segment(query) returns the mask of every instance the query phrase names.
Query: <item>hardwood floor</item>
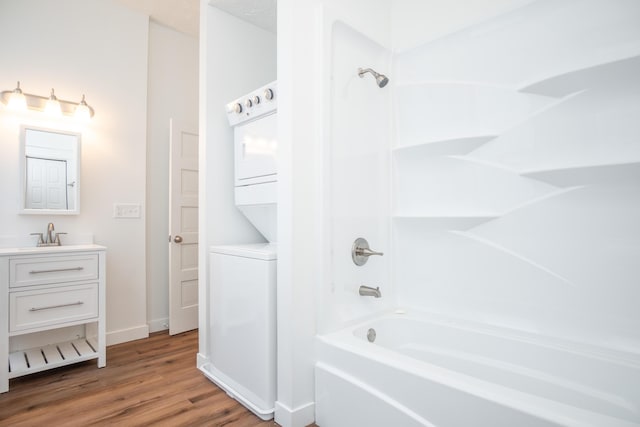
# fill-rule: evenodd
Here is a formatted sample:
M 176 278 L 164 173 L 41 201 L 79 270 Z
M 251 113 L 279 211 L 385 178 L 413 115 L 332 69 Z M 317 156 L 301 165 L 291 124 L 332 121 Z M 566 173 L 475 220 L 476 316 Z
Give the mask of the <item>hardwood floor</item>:
M 153 333 L 150 338 L 107 347 L 107 367 L 100 369 L 91 361 L 10 380 L 10 391 L 0 395 L 0 426 L 80 426 L 103 425 L 140 426 L 231 426 L 235 427 L 278 426 L 272 421 L 263 421 L 250 412 L 207 379 L 196 367 L 196 355 L 198 343 L 197 330 L 171 337 L 165 332 Z

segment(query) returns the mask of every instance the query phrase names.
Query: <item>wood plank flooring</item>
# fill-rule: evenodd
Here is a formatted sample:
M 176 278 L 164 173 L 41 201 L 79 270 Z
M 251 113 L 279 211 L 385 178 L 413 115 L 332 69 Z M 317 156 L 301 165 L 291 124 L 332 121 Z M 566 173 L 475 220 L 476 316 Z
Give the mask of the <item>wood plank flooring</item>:
M 153 333 L 150 338 L 107 347 L 107 366 L 101 369 L 97 368 L 94 360 L 10 380 L 10 391 L 0 395 L 0 426 L 84 426 L 107 425 L 134 426 L 229 426 L 233 427 L 278 426 L 272 421 L 262 421 L 206 378 L 196 367 L 196 354 L 198 346 L 197 330 L 170 337 L 166 332 Z

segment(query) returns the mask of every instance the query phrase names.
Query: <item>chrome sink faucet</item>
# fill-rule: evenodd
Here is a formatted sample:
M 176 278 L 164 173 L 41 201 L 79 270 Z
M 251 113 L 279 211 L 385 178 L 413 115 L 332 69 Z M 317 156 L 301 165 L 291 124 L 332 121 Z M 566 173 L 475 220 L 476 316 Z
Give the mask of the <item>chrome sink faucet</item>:
M 52 222 L 48 224 L 47 229 L 47 238 L 45 242 L 45 244 L 50 244 L 54 243 L 54 240 L 52 234 L 54 231 L 54 225 Z
M 39 236 L 37 244 L 38 247 L 57 246 L 61 246 L 60 235 L 62 234 L 66 234 L 68 233 L 60 232 L 56 233 L 54 238 L 53 234 L 55 230 L 53 223 L 49 223 L 47 227 L 46 240 L 44 237 L 43 233 L 30 233 L 31 235 L 35 235 Z
M 380 298 L 381 296 L 381 292 L 378 286 L 375 288 L 363 285 L 359 287 L 359 295 L 362 296 L 372 296 L 376 298 Z

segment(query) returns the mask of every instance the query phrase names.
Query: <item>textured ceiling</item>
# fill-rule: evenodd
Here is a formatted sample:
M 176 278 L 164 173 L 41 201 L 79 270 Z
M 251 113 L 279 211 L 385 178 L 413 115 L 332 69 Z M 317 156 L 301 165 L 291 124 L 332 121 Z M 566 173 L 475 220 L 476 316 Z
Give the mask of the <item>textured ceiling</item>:
M 199 0 L 115 0 L 129 8 L 148 15 L 155 21 L 184 33 L 197 37 L 199 33 Z M 276 30 L 276 0 L 209 0 L 209 4 L 239 18 L 275 34 Z
M 276 15 L 276 0 L 209 0 L 209 4 L 241 19 L 253 24 L 270 32 L 276 34 L 276 24 L 277 20 Z
M 184 33 L 197 37 L 199 33 L 199 0 L 115 0 L 120 4 L 149 16 L 152 20 Z

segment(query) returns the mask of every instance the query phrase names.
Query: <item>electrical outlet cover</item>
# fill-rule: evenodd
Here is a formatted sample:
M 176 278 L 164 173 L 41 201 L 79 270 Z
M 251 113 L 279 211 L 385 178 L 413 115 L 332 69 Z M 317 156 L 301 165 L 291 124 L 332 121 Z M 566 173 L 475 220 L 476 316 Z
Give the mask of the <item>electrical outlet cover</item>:
M 114 204 L 113 217 L 116 218 L 141 218 L 141 204 L 119 203 Z

